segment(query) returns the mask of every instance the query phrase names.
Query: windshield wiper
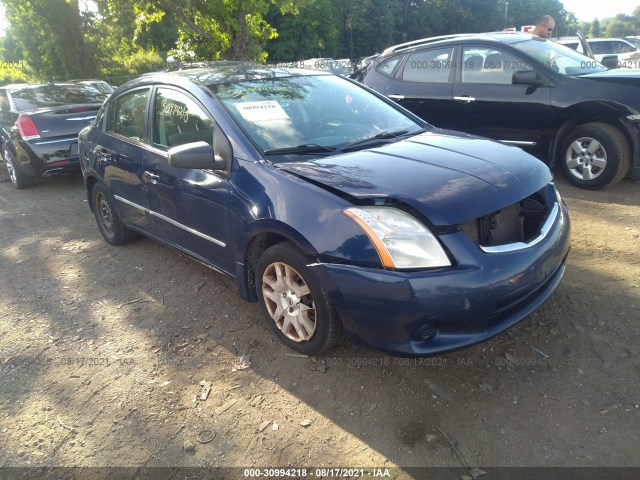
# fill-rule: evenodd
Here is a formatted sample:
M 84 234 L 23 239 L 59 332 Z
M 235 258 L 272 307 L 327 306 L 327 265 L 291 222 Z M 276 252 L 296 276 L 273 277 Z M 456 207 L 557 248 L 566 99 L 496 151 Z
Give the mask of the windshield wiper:
M 381 140 L 388 140 L 403 136 L 409 133 L 409 130 L 405 129 L 392 132 L 384 131 L 377 134 L 371 137 L 355 141 L 347 144 L 341 148 L 341 151 L 346 152 L 354 150 L 371 143 L 380 143 Z M 424 128 L 416 131 L 411 131 L 411 134 L 415 134 L 420 133 L 424 131 Z
M 333 147 L 324 146 L 316 144 L 302 144 L 295 146 L 288 147 L 269 149 L 264 151 L 263 154 L 266 155 L 276 155 L 299 154 L 309 154 L 331 152 L 335 152 L 337 148 Z

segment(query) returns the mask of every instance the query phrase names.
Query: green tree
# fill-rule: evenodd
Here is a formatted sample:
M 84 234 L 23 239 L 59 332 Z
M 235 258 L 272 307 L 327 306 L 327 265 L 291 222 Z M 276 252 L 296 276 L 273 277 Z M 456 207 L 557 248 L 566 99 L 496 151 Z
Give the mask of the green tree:
M 595 18 L 591 25 L 589 32 L 589 37 L 592 38 L 599 38 L 601 35 L 600 21 L 596 18 Z
M 6 62 L 15 62 L 24 59 L 22 49 L 20 45 L 16 41 L 12 32 L 8 31 L 5 35 L 0 41 L 2 59 Z
M 518 29 L 524 25 L 534 25 L 538 19 L 544 15 L 551 15 L 554 19 L 556 24 L 554 36 L 575 35 L 575 25 L 571 25 L 575 18 L 574 16 L 567 18 L 567 14 L 561 1 L 557 0 L 508 0 L 509 3 L 506 21 L 506 25 Z M 504 0 L 500 0 L 503 9 L 499 11 L 504 12 Z
M 159 22 L 166 16 L 170 16 L 178 24 L 178 37 L 175 48 L 172 52 L 175 56 L 187 59 L 198 59 L 265 60 L 264 46 L 267 40 L 277 37 L 277 32 L 264 18 L 272 4 L 277 6 L 283 14 L 289 12 L 297 13 L 299 3 L 292 0 L 157 0 L 151 1 L 107 0 L 113 7 L 134 9 L 137 32 Z
M 14 38 L 21 55 L 42 79 L 62 79 L 76 77 L 91 76 L 96 70 L 93 45 L 85 41 L 84 34 L 87 28 L 86 19 L 80 12 L 78 0 L 4 0 L 7 19 L 10 25 L 10 34 Z
M 640 29 L 640 7 L 636 7 L 636 8 L 631 16 L 623 14 L 619 14 L 607 22 L 606 27 L 606 36 L 611 37 L 620 37 L 636 35 Z
M 285 61 L 300 60 L 312 57 L 337 57 L 339 52 L 340 24 L 339 0 L 315 0 L 299 8 L 299 14 L 290 13 L 282 14 L 277 6 L 273 5 L 265 18 L 268 23 L 277 29 L 278 36 L 267 43 L 267 51 L 269 58 L 275 61 Z

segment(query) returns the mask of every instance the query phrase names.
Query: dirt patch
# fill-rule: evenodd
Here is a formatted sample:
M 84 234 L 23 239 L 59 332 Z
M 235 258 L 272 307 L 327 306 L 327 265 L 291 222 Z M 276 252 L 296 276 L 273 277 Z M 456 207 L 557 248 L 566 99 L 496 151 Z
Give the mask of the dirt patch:
M 476 347 L 432 359 L 411 360 L 389 357 L 344 344 L 319 358 L 301 358 L 275 340 L 256 305 L 241 301 L 232 281 L 146 238 L 122 248 L 110 247 L 101 238 L 87 204 L 80 176 L 46 179 L 33 189 L 19 192 L 3 182 L 0 189 L 0 467 L 48 466 L 199 467 L 335 467 L 392 468 L 393 477 L 414 477 L 410 467 L 454 467 L 468 473 L 475 466 L 489 472 L 497 467 L 638 466 L 640 421 L 640 185 L 626 181 L 606 192 L 582 192 L 558 180 L 573 221 L 573 245 L 564 282 L 546 305 L 510 331 Z M 211 383 L 211 391 L 201 400 L 203 380 Z

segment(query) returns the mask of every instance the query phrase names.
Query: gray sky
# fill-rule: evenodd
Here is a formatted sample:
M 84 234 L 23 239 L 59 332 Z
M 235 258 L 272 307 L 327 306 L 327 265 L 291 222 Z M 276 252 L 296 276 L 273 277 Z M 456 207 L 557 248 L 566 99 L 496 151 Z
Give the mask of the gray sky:
M 640 6 L 640 2 L 629 0 L 561 0 L 564 6 L 566 11 L 573 12 L 579 20 L 591 22 L 595 18 L 601 19 L 613 17 L 619 13 L 630 15 L 636 6 Z

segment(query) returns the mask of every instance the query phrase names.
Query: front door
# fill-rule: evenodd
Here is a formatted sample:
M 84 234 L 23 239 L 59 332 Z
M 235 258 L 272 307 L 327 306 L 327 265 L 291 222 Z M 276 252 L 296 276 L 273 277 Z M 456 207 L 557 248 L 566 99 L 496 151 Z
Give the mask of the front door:
M 154 223 L 153 235 L 227 272 L 234 273 L 234 268 L 229 243 L 229 184 L 227 173 L 202 169 L 188 169 L 174 167 L 168 163 L 168 150 L 172 147 L 203 140 L 213 146 L 214 128 L 219 128 L 198 102 L 184 91 L 166 87 L 159 87 L 155 90 L 151 114 L 151 140 L 144 160 L 143 180 L 147 189 Z
M 458 77 L 453 89 L 452 111 L 455 115 L 455 122 L 446 127 L 491 138 L 522 147 L 536 148 L 545 136 L 545 131 L 550 128 L 550 87 L 546 86 L 533 87 L 526 85 L 514 85 L 511 80 L 515 71 L 533 70 L 532 66 L 508 52 L 488 46 L 479 46 L 465 45 L 463 48 Z

